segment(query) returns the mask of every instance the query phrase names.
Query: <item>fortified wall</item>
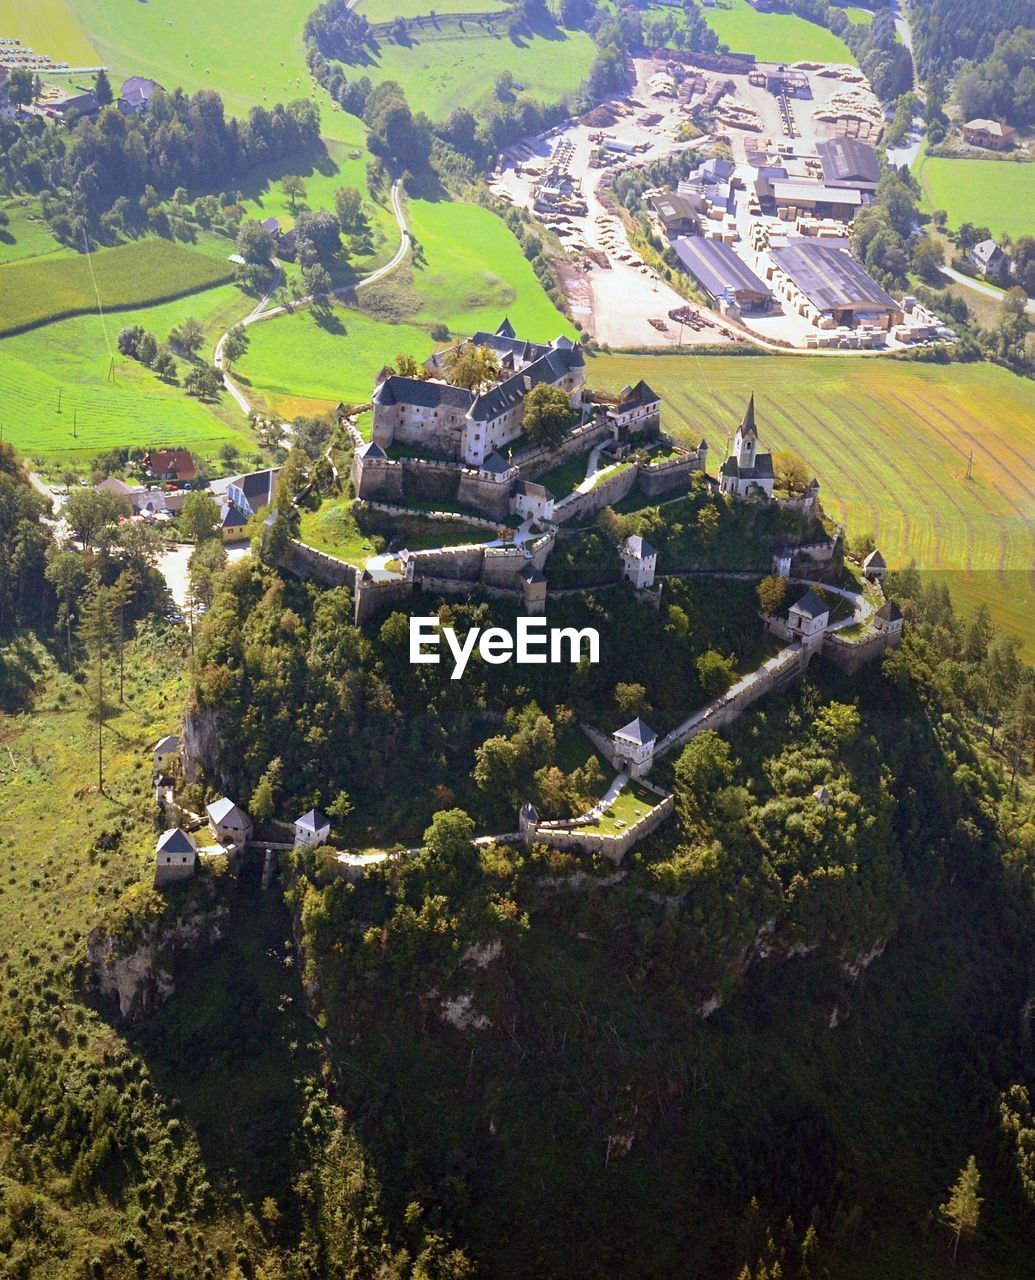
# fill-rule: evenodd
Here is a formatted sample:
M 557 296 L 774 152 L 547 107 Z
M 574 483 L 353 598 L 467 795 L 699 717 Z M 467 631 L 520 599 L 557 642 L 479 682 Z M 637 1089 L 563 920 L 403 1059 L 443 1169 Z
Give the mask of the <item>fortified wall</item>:
M 664 799 L 633 824 L 620 832 L 612 834 L 585 829 L 597 820 L 587 817 L 556 821 L 540 821 L 532 805 L 523 806 L 519 822 L 521 833 L 527 849 L 538 843 L 559 849 L 601 854 L 615 865 L 620 863 L 630 848 L 643 839 L 669 818 L 674 810 L 674 796 L 666 795 Z

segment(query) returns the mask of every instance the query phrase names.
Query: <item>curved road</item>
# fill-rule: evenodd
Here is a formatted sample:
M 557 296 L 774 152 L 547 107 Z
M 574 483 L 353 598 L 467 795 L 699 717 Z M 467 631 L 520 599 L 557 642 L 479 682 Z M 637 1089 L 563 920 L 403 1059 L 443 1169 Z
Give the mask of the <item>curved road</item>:
M 380 280 L 398 267 L 403 260 L 410 246 L 410 234 L 406 224 L 401 202 L 401 180 L 396 180 L 392 186 L 390 195 L 392 207 L 400 233 L 399 247 L 388 262 L 361 279 L 332 291 L 332 296 L 344 297 Z M 287 313 L 301 306 L 311 305 L 314 301 L 313 295 L 302 298 L 288 306 L 282 305 L 268 307 L 272 291 L 261 299 L 239 323 L 243 327 Z M 251 414 L 252 408 L 250 402 L 224 369 L 223 349 L 228 333 L 223 333 L 218 341 L 213 352 L 213 362 L 216 368 L 223 370 L 223 384 L 244 414 Z M 279 288 L 283 278 L 283 271 L 278 267 L 278 279 L 273 289 Z
M 943 265 L 940 269 L 942 273 L 961 285 L 1001 303 L 1004 297 L 1003 291 L 973 278 L 952 268 Z M 1035 299 L 1029 298 L 1026 305 L 1026 313 L 1035 317 Z

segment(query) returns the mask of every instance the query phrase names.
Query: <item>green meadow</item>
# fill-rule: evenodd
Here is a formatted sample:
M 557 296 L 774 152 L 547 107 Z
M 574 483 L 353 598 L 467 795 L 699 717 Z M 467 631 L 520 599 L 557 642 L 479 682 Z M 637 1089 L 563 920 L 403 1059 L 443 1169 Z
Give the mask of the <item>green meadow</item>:
M 200 320 L 211 340 L 247 309 L 247 300 L 235 286 L 224 285 L 167 304 L 125 312 L 83 315 L 0 340 L 0 422 L 4 437 L 27 456 L 50 459 L 83 459 L 101 450 L 123 445 L 189 445 L 204 456 L 213 454 L 223 442 L 248 440 L 246 419 L 233 404 L 213 409 L 186 395 L 181 387 L 167 385 L 134 360 L 118 355 L 115 338 L 124 324 L 142 324 L 164 340 L 170 329 L 191 314 Z M 115 381 L 108 380 L 112 358 L 115 362 Z
M 1035 233 L 1035 164 L 976 159 L 957 159 L 923 156 L 916 171 L 923 190 L 925 207 L 928 211 L 945 210 L 949 227 L 954 229 L 964 222 L 989 227 L 994 236 L 1009 235 L 1014 238 Z
M 587 384 L 613 391 L 642 377 L 664 397 L 663 426 L 678 438 L 695 443 L 704 435 L 711 447 L 708 467 L 713 472 L 743 413 L 746 398 L 754 389 L 760 433 L 766 446 L 799 454 L 820 481 L 822 505 L 831 517 L 845 524 L 850 536 L 871 533 L 894 569 L 915 560 L 920 569 L 943 574 L 960 606 L 987 602 L 998 622 L 1024 639 L 1029 657 L 1035 655 L 1035 582 L 1031 573 L 1035 543 L 1035 385 L 991 364 L 934 365 L 888 360 L 780 357 L 685 357 L 599 356 L 588 362 Z M 974 456 L 972 478 L 966 476 L 971 450 Z
M 363 67 L 361 72 L 376 81 L 395 80 L 403 86 L 413 111 L 425 111 L 433 120 L 445 120 L 458 105 L 474 110 L 491 105 L 493 87 L 498 76 L 506 69 L 532 98 L 555 102 L 565 95 L 574 93 L 587 73 L 595 55 L 595 48 L 588 34 L 555 28 L 552 35 L 513 40 L 500 22 L 496 35 L 467 23 L 463 32 L 454 25 L 437 32 L 422 29 L 411 33 L 411 43 L 403 45 L 384 40 L 372 65 Z
M 422 250 L 422 257 L 414 266 L 413 285 L 422 302 L 413 320 L 445 323 L 455 335 L 496 326 L 507 313 L 519 334 L 541 342 L 562 334 L 575 337 L 577 332 L 547 297 L 512 232 L 494 213 L 479 206 L 455 202 L 414 200 L 410 202 L 408 220 Z
M 125 309 L 198 292 L 230 280 L 234 270 L 226 258 L 227 246 L 219 246 L 222 262 L 212 252 L 202 253 L 165 239 L 150 237 L 88 255 L 58 255 L 13 262 L 0 266 L 0 337 L 78 314 L 105 309 Z
M 317 414 L 341 401 L 360 403 L 369 399 L 377 373 L 399 353 L 425 359 L 434 346 L 426 329 L 409 324 L 390 324 L 348 307 L 336 305 L 328 316 L 307 308 L 251 326 L 249 350 L 235 368 L 235 375 L 245 388 L 263 399 L 271 410 L 288 419 L 301 414 Z
M 825 28 L 794 15 L 774 13 L 759 13 L 745 0 L 719 0 L 717 5 L 704 10 L 707 22 L 720 39 L 734 52 L 754 54 L 761 59 L 774 62 L 793 62 L 801 60 L 843 63 L 854 63 L 854 56 L 840 38 Z
M 40 54 L 46 54 L 56 61 L 67 61 L 73 66 L 98 66 L 98 55 L 88 35 L 79 21 L 73 4 L 66 0 L 0 0 L 0 34 L 16 37 Z
M 41 215 L 36 201 L 27 197 L 0 199 L 0 210 L 8 219 L 7 225 L 0 227 L 0 265 L 25 259 L 53 255 L 71 256 L 74 251 L 63 248 L 53 236 Z

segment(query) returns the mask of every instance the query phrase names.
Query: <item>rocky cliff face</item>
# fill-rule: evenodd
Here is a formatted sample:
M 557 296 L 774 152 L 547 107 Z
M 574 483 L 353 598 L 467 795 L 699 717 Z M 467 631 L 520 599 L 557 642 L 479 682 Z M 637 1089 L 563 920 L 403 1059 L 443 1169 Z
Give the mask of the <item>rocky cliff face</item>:
M 183 721 L 182 752 L 184 775 L 187 781 L 195 781 L 200 771 L 218 778 L 221 742 L 218 712 L 212 710 L 193 707 L 187 713 Z M 226 779 L 220 779 L 224 784 Z
M 203 951 L 219 942 L 225 936 L 231 909 L 212 894 L 206 901 L 193 900 L 180 911 L 146 923 L 130 936 L 112 934 L 102 927 L 95 929 L 87 940 L 87 987 L 100 1003 L 108 1007 L 120 1022 L 131 1023 L 143 1021 L 175 992 L 175 969 L 177 961 L 187 955 Z

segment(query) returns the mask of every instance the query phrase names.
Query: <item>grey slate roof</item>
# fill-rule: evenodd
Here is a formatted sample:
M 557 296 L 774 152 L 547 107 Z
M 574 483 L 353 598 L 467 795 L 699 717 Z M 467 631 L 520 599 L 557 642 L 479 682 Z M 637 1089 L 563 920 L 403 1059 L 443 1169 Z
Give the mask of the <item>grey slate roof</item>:
M 168 753 L 178 750 L 180 745 L 179 735 L 171 734 L 165 736 L 156 743 L 153 749 L 154 752 Z
M 660 403 L 661 397 L 641 379 L 635 385 L 623 392 L 620 398 L 618 407 L 623 410 L 640 405 L 644 405 Z
M 867 274 L 848 251 L 820 240 L 802 239 L 793 244 L 771 249 L 770 256 L 776 264 L 821 312 L 852 307 L 896 311 L 899 304 Z
M 841 182 L 853 180 L 875 185 L 880 179 L 880 164 L 873 148 L 857 139 L 838 137 L 817 143 L 817 152 L 822 165 L 825 180 Z
M 657 555 L 656 549 L 645 539 L 639 535 L 631 535 L 625 539 L 624 548 L 630 554 L 638 558 L 644 559 Z
M 248 473 L 234 478 L 232 482 L 243 494 L 254 511 L 271 503 L 275 492 L 279 468 L 270 468 L 264 470 Z
M 556 383 L 566 376 L 573 368 L 584 366 L 584 358 L 580 347 L 574 346 L 569 349 L 552 348 L 525 368 L 477 397 L 471 407 L 469 415 L 474 421 L 490 421 L 500 416 L 522 400 L 532 387 L 543 382 Z
M 639 745 L 646 745 L 656 740 L 657 736 L 656 732 L 639 717 L 632 721 L 615 732 L 614 737 L 620 737 Z
M 215 824 L 225 823 L 228 819 L 233 819 L 237 825 L 244 826 L 248 824 L 249 820 L 247 816 L 235 802 L 224 796 L 206 806 L 206 813 Z
M 480 470 L 494 474 L 501 474 L 509 469 L 510 464 L 496 451 L 492 451 L 483 461 L 480 466 Z
M 539 583 L 547 581 L 545 575 L 530 562 L 520 571 L 518 576 L 528 583 Z
M 886 562 L 879 550 L 876 548 L 865 557 L 863 564 L 864 568 L 887 568 Z
M 377 387 L 372 397 L 373 403 L 383 405 L 405 404 L 434 409 L 444 405 L 468 411 L 474 399 L 470 391 L 446 383 L 392 375 Z
M 190 835 L 181 828 L 178 827 L 166 830 L 159 838 L 156 847 L 156 853 L 181 854 L 197 855 L 196 845 Z
M 713 298 L 721 297 L 729 288 L 736 292 L 746 292 L 766 298 L 770 296 L 770 289 L 743 261 L 730 246 L 721 241 L 705 239 L 701 237 L 678 237 L 671 244 L 684 268 Z
M 774 471 L 771 453 L 756 453 L 755 458 L 755 465 L 750 468 L 741 467 L 734 456 L 729 458 L 722 464 L 721 474 L 725 476 L 747 480 L 768 480 L 774 478 Z
M 876 616 L 886 621 L 896 621 L 902 619 L 903 615 L 901 610 L 897 603 L 893 600 L 889 600 L 877 611 Z
M 387 456 L 380 446 L 372 441 L 364 444 L 356 450 L 356 456 L 365 459 L 384 460 Z
M 315 832 L 330 825 L 330 819 L 326 817 L 323 813 L 314 808 L 295 820 L 295 825 Z
M 248 518 L 239 508 L 232 503 L 226 502 L 221 508 L 221 515 L 220 528 L 236 528 L 246 526 Z
M 815 618 L 823 614 L 829 613 L 830 605 L 813 590 L 809 589 L 805 595 L 792 606 L 791 610 L 810 618 Z

